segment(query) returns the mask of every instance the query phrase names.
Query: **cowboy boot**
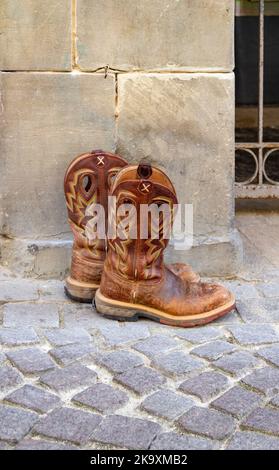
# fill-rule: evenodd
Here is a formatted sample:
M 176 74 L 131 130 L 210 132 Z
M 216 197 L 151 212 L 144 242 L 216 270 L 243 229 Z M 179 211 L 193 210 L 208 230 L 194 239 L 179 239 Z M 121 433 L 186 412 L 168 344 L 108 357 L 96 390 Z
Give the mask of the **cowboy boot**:
M 188 327 L 204 324 L 224 315 L 234 308 L 235 300 L 232 294 L 222 286 L 214 284 L 187 282 L 168 268 L 164 263 L 163 252 L 167 245 L 168 239 L 162 231 L 162 216 L 159 221 L 158 237 L 154 238 L 150 235 L 150 227 L 148 227 L 148 234 L 145 239 L 141 239 L 140 208 L 141 204 L 167 204 L 172 214 L 173 205 L 177 203 L 175 189 L 166 175 L 158 169 L 147 165 L 125 167 L 116 176 L 110 194 L 116 198 L 116 206 L 111 212 L 116 212 L 117 227 L 121 226 L 123 219 L 117 212 L 118 207 L 123 204 L 133 205 L 136 215 L 136 238 L 130 237 L 126 231 L 126 238 L 117 232 L 109 241 L 108 251 L 101 280 L 101 284 L 95 295 L 95 304 L 98 312 L 109 318 L 120 320 L 136 320 L 140 317 L 146 317 L 170 325 Z M 169 219 L 169 227 L 171 228 L 172 220 L 172 215 Z
M 64 181 L 64 188 L 68 213 L 68 219 L 74 238 L 70 274 L 66 279 L 65 284 L 65 291 L 68 297 L 74 300 L 81 302 L 91 303 L 95 293 L 100 283 L 103 266 L 106 255 L 106 242 L 105 238 L 92 240 L 86 236 L 86 224 L 90 218 L 85 214 L 87 207 L 94 203 L 102 204 L 105 210 L 106 222 L 107 220 L 107 198 L 113 179 L 120 169 L 127 165 L 126 161 L 117 155 L 99 150 L 83 154 L 74 159 L 67 170 Z
M 105 211 L 105 223 L 107 228 L 107 205 L 108 195 L 113 179 L 121 168 L 128 164 L 124 159 L 117 155 L 99 150 L 88 153 L 83 154 L 75 158 L 67 169 L 64 182 L 64 186 L 68 215 L 69 223 L 74 236 L 70 276 L 68 276 L 65 282 L 65 291 L 68 297 L 79 302 L 91 303 L 91 302 L 100 283 L 103 266 L 106 254 L 106 243 L 104 239 L 91 241 L 87 238 L 85 227 L 89 219 L 85 214 L 87 208 L 91 204 L 95 202 L 103 204 Z M 200 278 L 192 269 L 189 265 L 179 263 L 175 263 L 169 266 L 172 271 L 188 282 L 198 282 Z

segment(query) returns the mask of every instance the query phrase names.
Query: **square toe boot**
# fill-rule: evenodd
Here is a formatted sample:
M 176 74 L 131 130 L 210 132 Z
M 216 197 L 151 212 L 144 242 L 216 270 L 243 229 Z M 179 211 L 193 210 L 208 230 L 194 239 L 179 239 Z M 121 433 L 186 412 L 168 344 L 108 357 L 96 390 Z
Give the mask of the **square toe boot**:
M 168 240 L 163 229 L 163 213 L 160 212 L 157 237 L 151 235 L 152 218 L 148 222 L 147 236 L 141 238 L 141 206 L 149 207 L 152 203 L 159 207 L 165 205 L 170 208 L 168 219 L 169 230 L 172 225 L 174 206 L 177 202 L 175 190 L 169 178 L 159 169 L 147 165 L 127 166 L 119 172 L 115 179 L 111 189 L 111 195 L 115 197 L 116 204 L 114 208 L 110 209 L 110 217 L 115 218 L 117 227 L 123 226 L 123 211 L 119 212 L 119 206 L 127 204 L 134 209 L 135 219 L 130 219 L 130 223 L 136 225 L 136 237 L 130 237 L 131 226 L 124 237 L 119 235 L 118 230 L 108 241 L 108 251 L 104 266 L 100 287 L 97 291 L 95 297 L 95 303 L 97 311 L 106 317 L 118 320 L 136 320 L 140 317 L 146 317 L 168 325 L 187 327 L 205 324 L 224 315 L 233 309 L 235 305 L 234 296 L 226 289 L 220 285 L 189 281 L 177 268 L 177 272 L 164 264 L 163 253 L 167 245 Z
M 74 238 L 70 274 L 66 279 L 65 284 L 65 291 L 68 297 L 74 300 L 81 302 L 91 303 L 96 291 L 100 284 L 104 261 L 106 256 L 106 243 L 105 239 L 88 240 L 85 228 L 89 218 L 86 214 L 86 210 L 91 204 L 96 203 L 102 204 L 105 210 L 105 216 L 107 222 L 107 197 L 114 178 L 120 169 L 127 165 L 126 161 L 117 155 L 99 150 L 83 154 L 73 160 L 66 172 L 64 182 L 64 188 L 68 215 L 68 219 Z

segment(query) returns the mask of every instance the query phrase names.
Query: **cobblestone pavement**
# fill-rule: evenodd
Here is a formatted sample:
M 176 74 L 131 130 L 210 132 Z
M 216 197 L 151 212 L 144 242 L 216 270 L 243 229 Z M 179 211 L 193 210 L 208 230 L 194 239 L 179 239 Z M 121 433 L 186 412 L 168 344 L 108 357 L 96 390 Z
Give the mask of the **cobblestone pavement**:
M 273 275 L 264 282 L 259 280 L 225 282 L 237 295 L 237 310 L 221 320 L 201 328 L 187 329 L 168 327 L 146 320 L 133 323 L 119 323 L 100 317 L 91 307 L 70 302 L 64 296 L 62 283 L 58 281 L 35 281 L 1 278 L 0 287 L 0 449 L 251 449 L 279 449 L 279 276 Z

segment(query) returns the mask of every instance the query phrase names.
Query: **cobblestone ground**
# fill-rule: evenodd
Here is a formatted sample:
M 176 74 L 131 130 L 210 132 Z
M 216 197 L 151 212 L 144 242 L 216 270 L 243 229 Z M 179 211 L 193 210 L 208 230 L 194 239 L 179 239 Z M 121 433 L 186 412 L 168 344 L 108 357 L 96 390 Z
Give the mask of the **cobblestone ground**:
M 68 301 L 64 296 L 62 283 L 57 281 L 34 281 L 15 279 L 11 280 L 3 276 L 0 285 L 0 449 L 252 449 L 279 449 L 279 276 L 272 276 L 264 282 L 259 280 L 225 282 L 237 295 L 237 310 L 211 325 L 192 329 L 173 328 L 145 320 L 134 323 L 121 323 L 103 319 L 90 307 Z

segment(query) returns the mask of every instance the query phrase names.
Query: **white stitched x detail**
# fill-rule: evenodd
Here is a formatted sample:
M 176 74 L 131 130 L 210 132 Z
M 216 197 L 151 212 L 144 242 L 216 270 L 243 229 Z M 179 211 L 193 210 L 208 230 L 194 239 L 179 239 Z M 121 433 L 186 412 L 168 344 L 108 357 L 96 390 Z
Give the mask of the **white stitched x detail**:
M 104 156 L 97 156 L 98 161 L 97 165 L 99 166 L 100 165 L 104 165 Z
M 150 184 L 142 183 L 141 190 L 142 192 L 146 192 L 149 193 L 149 190 Z

